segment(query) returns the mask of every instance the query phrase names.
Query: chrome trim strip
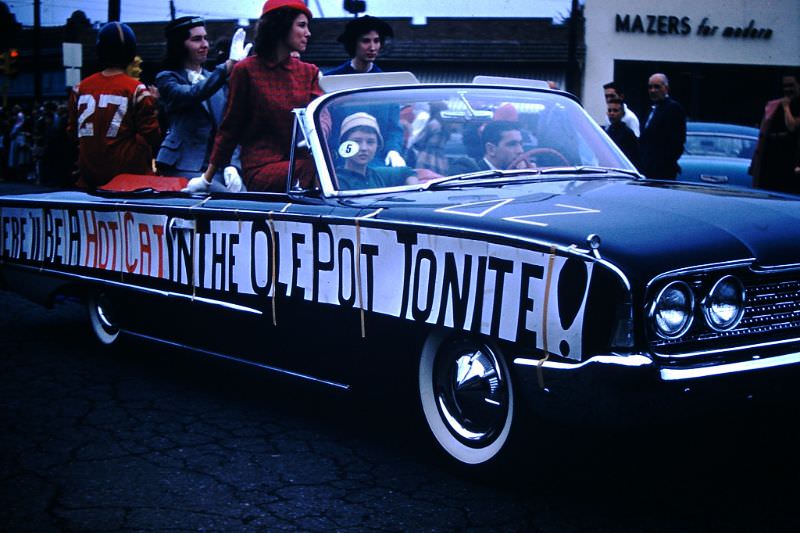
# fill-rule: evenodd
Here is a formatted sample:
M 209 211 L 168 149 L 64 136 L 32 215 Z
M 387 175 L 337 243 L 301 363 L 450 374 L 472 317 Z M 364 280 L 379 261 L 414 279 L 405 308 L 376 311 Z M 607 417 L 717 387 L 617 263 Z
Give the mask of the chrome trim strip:
M 619 366 L 632 367 L 648 366 L 653 364 L 653 360 L 649 357 L 640 354 L 626 355 L 606 355 L 596 356 L 579 363 L 566 363 L 548 360 L 541 363 L 541 359 L 521 358 L 515 358 L 513 362 L 518 365 L 535 367 L 540 365 L 544 368 L 559 370 L 576 370 L 581 368 L 590 364 L 606 364 Z
M 553 247 L 558 251 L 603 265 L 616 274 L 630 295 L 631 284 L 626 275 L 617 266 L 605 259 L 598 259 L 587 250 L 580 249 L 573 244 L 567 245 L 531 238 L 526 236 L 500 233 L 481 229 L 466 230 L 475 237 L 479 236 L 490 236 L 513 240 L 540 246 L 546 249 Z M 419 223 L 415 222 L 380 219 L 380 222 L 385 224 L 417 228 L 423 228 L 427 230 L 435 229 L 464 232 L 464 228 L 452 226 Z M 363 217 L 346 218 L 342 217 L 328 217 L 329 221 L 340 220 L 351 224 L 356 218 L 363 219 Z
M 194 296 L 175 292 L 156 289 L 139 285 L 127 284 L 127 283 L 82 275 L 69 272 L 15 263 L 7 263 L 7 266 L 33 271 L 37 273 L 47 273 L 79 280 L 86 281 L 96 282 L 150 294 L 156 294 L 167 297 L 174 297 L 198 301 L 208 304 L 259 315 L 264 313 L 257 309 L 232 303 L 199 296 Z
M 626 288 L 630 289 L 630 283 L 617 267 L 603 259 L 599 260 L 585 250 L 578 248 L 574 245 L 563 245 L 558 243 L 536 239 L 520 235 L 495 232 L 478 229 L 465 229 L 461 227 L 435 224 L 373 218 L 381 224 L 428 229 L 437 229 L 471 234 L 471 239 L 480 236 L 490 236 L 532 244 L 540 246 L 546 250 L 553 246 L 557 250 L 570 255 L 576 256 L 602 264 L 619 274 Z M 334 224 L 338 222 L 350 225 L 354 224 L 356 220 L 368 219 L 368 217 L 359 217 L 325 216 L 328 222 Z M 285 213 L 272 211 L 273 214 L 284 214 L 288 215 L 287 219 L 307 219 L 311 222 L 319 220 L 319 214 L 295 213 Z M 208 216 L 232 212 L 219 208 L 193 209 L 194 214 Z M 237 215 L 248 215 L 264 217 L 269 217 L 270 211 L 237 210 Z M 171 207 L 171 209 L 192 209 L 188 207 Z M 279 217 L 274 217 L 274 220 L 283 220 Z M 91 209 L 88 203 L 86 209 Z
M 359 217 L 355 217 L 360 220 L 362 219 L 377 218 L 377 214 L 378 215 L 386 208 L 379 208 L 374 211 L 366 215 Z
M 258 315 L 263 315 L 262 311 L 250 307 L 214 299 L 204 297 L 195 295 L 193 298 L 189 294 L 188 297 L 194 301 L 199 301 L 207 304 L 225 307 L 233 310 L 246 312 Z M 186 297 L 187 296 L 179 293 L 169 293 L 170 296 Z
M 734 363 L 697 368 L 681 369 L 664 368 L 660 370 L 660 376 L 663 381 L 670 381 L 685 380 L 713 376 L 770 368 L 800 363 L 800 352 L 797 352 L 783 355 Z
M 751 257 L 717 263 L 713 263 L 681 268 L 661 273 L 653 278 L 647 283 L 645 288 L 648 289 L 656 282 L 662 279 L 683 274 L 693 274 L 714 271 L 729 268 L 733 268 L 741 266 L 748 266 L 755 262 L 757 258 Z
M 782 272 L 787 271 L 800 270 L 800 263 L 791 263 L 793 264 L 775 265 L 759 265 L 756 267 L 752 268 L 753 272 L 758 273 L 771 273 Z
M 598 260 L 587 250 L 579 248 L 575 244 L 563 245 L 557 243 L 535 239 L 520 235 L 487 231 L 482 229 L 469 229 L 465 231 L 463 227 L 448 225 L 439 225 L 427 223 L 418 223 L 409 221 L 389 220 L 375 218 L 379 224 L 406 226 L 417 228 L 449 230 L 464 233 L 486 235 L 538 245 L 546 249 L 552 246 L 558 250 L 566 253 L 603 264 L 620 274 L 627 288 L 631 285 L 618 268 L 604 260 Z M 236 210 L 239 217 L 246 215 L 262 217 L 268 217 L 270 213 L 288 215 L 287 219 L 308 219 L 313 222 L 319 220 L 319 214 L 297 213 L 283 213 L 283 211 L 255 210 Z M 218 215 L 222 213 L 230 213 L 230 210 L 214 207 L 193 208 L 186 206 L 170 206 L 170 210 L 182 210 L 191 211 L 193 216 L 201 215 L 205 216 Z M 327 221 L 334 224 L 340 221 L 346 224 L 353 224 L 356 219 L 362 220 L 369 217 L 360 217 L 326 216 Z M 84 203 L 86 209 L 93 209 L 93 203 Z M 284 204 L 284 209 L 294 204 Z M 274 220 L 281 220 L 281 217 L 275 217 Z M 143 207 L 154 207 L 149 205 Z
M 540 246 L 545 249 L 553 248 L 567 255 L 576 256 L 603 265 L 617 275 L 631 298 L 631 283 L 627 276 L 616 265 L 605 259 L 598 259 L 587 250 L 580 249 L 574 244 L 567 245 L 535 239 L 521 235 L 517 235 L 483 230 L 471 229 L 465 231 L 474 238 L 486 236 L 519 241 L 525 243 Z M 376 216 L 370 219 L 376 221 L 379 225 L 423 228 L 427 230 L 436 229 L 465 233 L 464 228 L 437 224 L 425 224 L 416 222 L 395 220 L 382 220 Z M 196 209 L 189 207 L 171 207 L 171 209 L 180 210 L 193 210 L 193 214 L 206 216 L 217 215 L 221 212 L 229 213 L 229 211 L 218 208 L 211 208 L 207 207 Z M 333 225 L 338 221 L 348 224 L 354 224 L 357 219 L 361 220 L 366 217 L 356 217 L 328 216 L 327 221 Z M 248 215 L 266 217 L 271 213 L 278 214 L 273 211 L 263 211 L 237 210 L 237 215 Z M 302 213 L 292 214 L 287 213 L 289 217 L 303 219 L 307 218 L 313 221 L 319 220 L 319 215 Z M 176 296 L 187 296 L 179 293 L 168 293 L 164 291 L 156 291 L 160 294 Z M 61 274 L 78 276 L 59 271 L 48 270 Z M 288 203 L 283 207 L 289 207 L 292 203 Z M 261 314 L 259 310 L 250 311 Z M 222 301 L 219 305 L 227 305 Z M 127 287 L 132 287 L 132 285 L 123 285 Z M 93 280 L 99 278 L 86 278 Z M 92 209 L 87 205 L 86 209 Z M 277 216 L 274 220 L 280 220 Z M 23 267 L 26 265 L 17 265 Z
M 546 250 L 552 247 L 565 254 L 578 257 L 603 265 L 616 274 L 631 297 L 631 283 L 622 270 L 612 263 L 605 259 L 598 259 L 587 250 L 580 249 L 574 244 L 567 245 L 536 239 L 521 235 L 495 232 L 475 228 L 465 231 L 476 238 L 486 236 L 513 240 L 542 247 Z M 375 219 L 380 224 L 392 225 L 404 227 L 423 228 L 428 231 L 436 229 L 465 233 L 464 228 L 455 226 L 428 224 L 406 221 Z M 220 208 L 206 206 L 199 208 L 176 206 L 170 206 L 170 211 L 190 211 L 193 216 L 209 216 L 222 214 L 231 212 Z M 356 219 L 361 219 L 365 217 L 358 217 L 326 216 L 326 222 L 334 224 L 340 221 L 346 224 L 354 224 Z M 319 214 L 285 213 L 289 219 L 309 219 L 314 222 L 319 220 Z M 268 217 L 270 213 L 277 214 L 273 211 L 237 210 L 237 216 L 246 215 Z M 92 204 L 84 202 L 85 209 L 92 209 Z M 153 208 L 152 204 L 143 207 Z M 177 293 L 173 294 L 177 296 L 184 296 Z M 160 293 L 167 294 L 161 290 Z M 279 220 L 279 216 L 274 219 Z M 289 203 L 285 205 L 293 205 Z
M 800 342 L 800 337 L 796 337 L 794 338 L 746 345 L 742 345 L 724 348 L 676 354 L 668 354 L 657 352 L 653 352 L 658 358 L 677 359 L 705 355 L 709 355 L 721 353 L 730 353 L 738 351 L 760 348 L 776 346 L 793 343 Z
M 632 291 L 631 284 L 629 280 L 622 270 L 614 264 L 609 261 L 602 258 L 587 255 L 586 257 L 592 257 L 596 262 L 601 264 L 605 266 L 615 273 L 620 278 L 629 294 L 628 295 L 628 304 L 632 298 L 631 291 Z
M 708 137 L 721 137 L 753 141 L 753 142 L 757 141 L 757 136 L 753 137 L 746 134 L 741 133 L 719 132 L 699 131 L 695 130 L 693 131 L 689 130 L 691 131 L 687 131 L 687 136 Z M 730 156 L 731 158 L 735 158 L 740 159 L 737 157 Z M 685 154 L 688 155 L 697 155 L 695 154 Z
M 280 368 L 249 360 L 227 355 L 212 351 L 190 346 L 175 342 L 127 330 L 121 330 L 126 334 L 178 348 L 186 349 L 207 355 L 223 359 L 256 367 L 262 369 L 330 386 L 344 390 L 350 390 L 350 385 L 345 384 L 314 377 L 309 375 Z
M 573 244 L 567 245 L 531 238 L 523 235 L 495 232 L 475 228 L 466 230 L 462 227 L 449 225 L 445 225 L 373 218 L 381 224 L 418 228 L 423 228 L 427 230 L 436 229 L 472 234 L 474 239 L 479 236 L 488 236 L 517 241 L 540 246 L 545 249 L 555 247 L 558 251 L 602 264 L 619 275 L 626 288 L 630 290 L 631 285 L 629 281 L 619 268 L 606 260 L 596 258 L 587 250 L 582 249 Z M 308 219 L 313 222 L 319 220 L 319 214 L 297 213 L 287 213 L 264 210 L 237 210 L 236 213 L 240 218 L 244 215 L 268 217 L 271 211 L 274 215 L 281 214 L 286 214 L 288 219 Z M 230 210 L 214 207 L 195 208 L 179 206 L 170 206 L 170 210 L 191 210 L 193 215 L 211 216 L 223 213 L 230 214 Z M 361 220 L 369 217 L 358 217 L 326 216 L 326 221 L 333 224 L 339 222 L 352 225 L 356 219 Z M 86 209 L 92 209 L 92 204 L 84 203 Z M 293 203 L 284 204 L 284 208 L 293 205 Z M 274 220 L 282 220 L 282 217 L 274 217 Z M 145 207 L 154 207 L 150 204 Z

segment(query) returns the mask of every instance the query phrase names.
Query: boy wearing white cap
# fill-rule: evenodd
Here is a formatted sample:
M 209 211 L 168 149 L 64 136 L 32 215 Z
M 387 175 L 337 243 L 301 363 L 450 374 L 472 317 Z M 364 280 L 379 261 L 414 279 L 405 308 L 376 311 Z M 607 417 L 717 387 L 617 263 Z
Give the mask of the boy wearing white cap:
M 406 167 L 370 167 L 369 165 L 383 145 L 384 141 L 377 120 L 370 114 L 363 112 L 357 112 L 347 116 L 341 123 L 338 154 L 344 161 L 344 166 L 336 169 L 336 176 L 340 190 L 367 189 L 396 186 L 417 183 L 413 169 Z

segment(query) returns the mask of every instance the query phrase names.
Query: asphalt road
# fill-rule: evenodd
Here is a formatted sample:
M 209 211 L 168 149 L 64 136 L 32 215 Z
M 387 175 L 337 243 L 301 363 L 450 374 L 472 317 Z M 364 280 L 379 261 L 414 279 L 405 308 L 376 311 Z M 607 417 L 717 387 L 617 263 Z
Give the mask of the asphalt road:
M 624 430 L 563 430 L 547 445 L 491 479 L 474 479 L 448 467 L 421 426 L 418 405 L 406 396 L 384 401 L 317 388 L 187 352 L 141 343 L 106 351 L 93 344 L 82 308 L 70 302 L 47 311 L 13 294 L 0 291 L 0 531 L 424 531 L 641 532 L 799 531 L 800 465 L 796 416 L 760 410 L 712 419 Z

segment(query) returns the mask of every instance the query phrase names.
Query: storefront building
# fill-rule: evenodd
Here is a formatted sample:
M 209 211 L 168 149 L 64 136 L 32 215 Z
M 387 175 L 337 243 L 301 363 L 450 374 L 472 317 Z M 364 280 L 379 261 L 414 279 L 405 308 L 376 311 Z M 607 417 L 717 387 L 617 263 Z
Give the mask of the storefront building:
M 780 80 L 782 73 L 800 70 L 800 0 L 677 0 L 658 2 L 650 0 L 585 0 L 585 32 L 586 58 L 583 81 L 583 103 L 590 115 L 600 122 L 605 117 L 604 84 L 614 79 L 623 86 L 628 104 L 642 121 L 649 111 L 647 80 L 652 73 L 663 72 L 669 77 L 671 95 L 684 105 L 690 120 L 756 125 L 760 119 L 766 100 L 780 97 Z
M 469 82 L 477 74 L 550 80 L 564 88 L 566 84 L 566 72 L 569 61 L 569 29 L 565 23 L 547 18 L 428 18 L 424 25 L 415 24 L 412 18 L 386 18 L 393 28 L 395 35 L 382 50 L 377 63 L 386 71 L 411 71 L 423 82 Z M 88 20 L 82 13 L 75 12 L 64 26 L 42 28 L 40 39 L 41 56 L 38 63 L 43 99 L 64 99 L 68 92 L 62 57 L 62 42 L 82 44 L 82 77 L 98 70 L 95 48 L 96 32 L 102 22 Z M 325 70 L 338 65 L 347 59 L 346 51 L 337 40 L 350 18 L 318 18 L 312 22 L 312 37 L 303 58 Z M 165 49 L 164 27 L 167 21 L 129 23 L 137 36 L 139 54 L 142 58 L 142 81 L 152 83 L 161 65 Z M 12 100 L 26 101 L 34 99 L 34 74 L 37 69 L 34 60 L 33 30 L 25 27 L 14 41 L 21 54 L 19 72 L 7 81 L 0 73 L 0 84 L 7 82 L 7 94 Z M 212 50 L 208 61 L 213 64 L 219 52 L 227 52 L 230 39 L 241 20 L 208 20 L 206 27 Z M 585 48 L 580 41 L 575 49 L 575 61 L 584 61 Z M 256 21 L 250 20 L 247 30 L 250 41 L 255 37 Z

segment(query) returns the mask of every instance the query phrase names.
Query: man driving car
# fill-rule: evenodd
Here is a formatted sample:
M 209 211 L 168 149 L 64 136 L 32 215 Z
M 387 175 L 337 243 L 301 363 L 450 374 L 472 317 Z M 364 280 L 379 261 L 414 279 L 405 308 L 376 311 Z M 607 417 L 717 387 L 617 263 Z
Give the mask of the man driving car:
M 449 174 L 473 172 L 484 170 L 505 170 L 513 168 L 526 168 L 530 166 L 528 162 L 519 159 L 524 152 L 521 129 L 518 123 L 504 120 L 493 120 L 485 125 L 480 136 L 483 147 L 483 157 L 476 161 L 470 158 L 462 158 L 452 163 L 450 169 Z

